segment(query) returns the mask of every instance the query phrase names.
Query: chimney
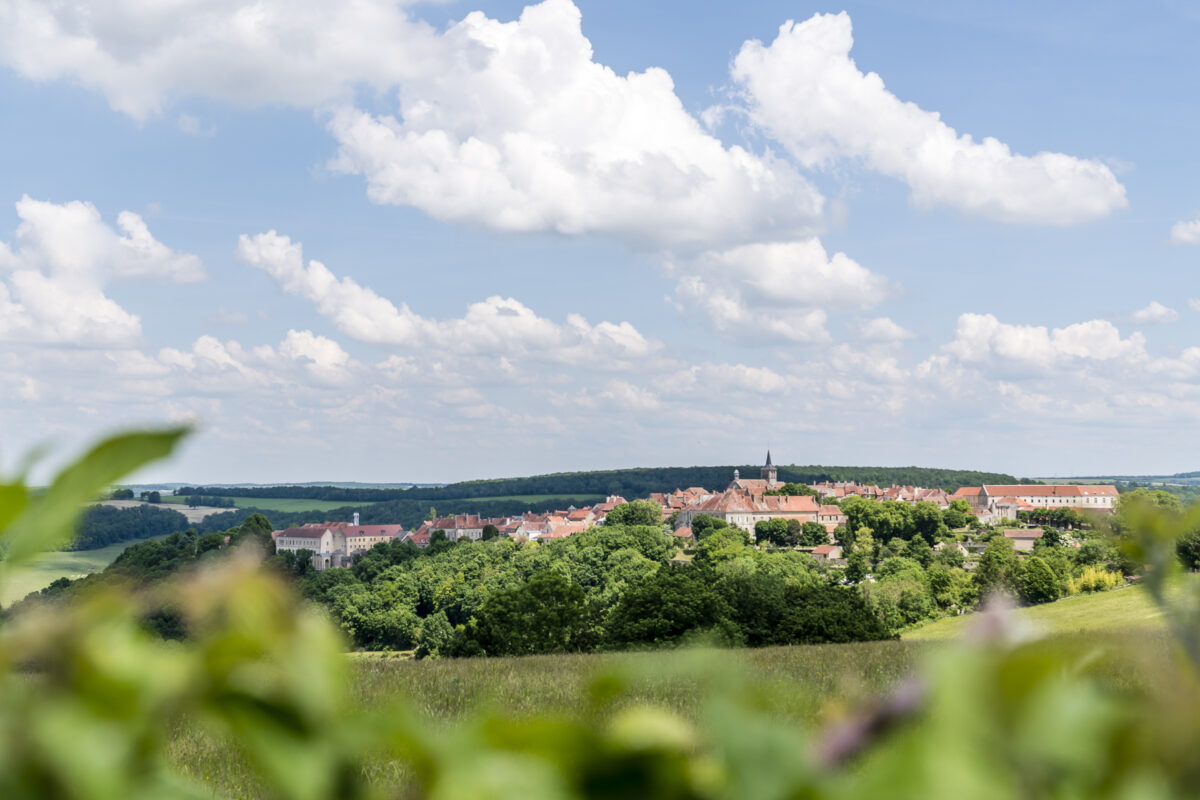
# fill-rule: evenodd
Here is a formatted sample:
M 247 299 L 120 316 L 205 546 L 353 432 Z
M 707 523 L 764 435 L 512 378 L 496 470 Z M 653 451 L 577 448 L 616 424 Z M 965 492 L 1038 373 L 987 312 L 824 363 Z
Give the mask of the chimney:
M 359 526 L 359 513 L 355 512 L 353 515 L 353 526 Z

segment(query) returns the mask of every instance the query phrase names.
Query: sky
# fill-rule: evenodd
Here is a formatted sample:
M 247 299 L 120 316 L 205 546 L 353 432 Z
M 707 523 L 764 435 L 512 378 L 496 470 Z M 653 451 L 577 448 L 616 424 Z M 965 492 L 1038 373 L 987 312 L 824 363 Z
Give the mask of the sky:
M 1190 443 L 1200 430 L 1200 164 L 1195 76 L 1200 73 L 1200 12 L 1188 3 L 705 3 L 547 0 L 541 4 L 306 0 L 0 0 L 0 469 L 12 472 L 34 448 L 46 448 L 43 471 L 112 429 L 187 421 L 197 428 L 179 455 L 138 477 L 199 483 L 316 481 L 434 482 L 588 469 L 757 462 L 769 446 L 777 463 L 970 467 L 1027 476 L 1162 473 L 1200 469 Z

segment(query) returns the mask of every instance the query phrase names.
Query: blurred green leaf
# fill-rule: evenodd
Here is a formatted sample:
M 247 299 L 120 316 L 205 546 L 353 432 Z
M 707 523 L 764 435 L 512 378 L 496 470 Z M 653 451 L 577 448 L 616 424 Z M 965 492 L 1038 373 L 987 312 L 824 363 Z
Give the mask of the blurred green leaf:
M 140 467 L 170 454 L 176 445 L 191 430 L 185 426 L 155 431 L 137 431 L 117 435 L 100 442 L 81 458 L 60 473 L 45 493 L 26 503 L 21 513 L 10 518 L 11 527 L 4 530 L 5 559 L 1 575 L 26 562 L 37 553 L 55 549 L 71 540 L 74 534 L 74 523 L 85 504 L 114 482 Z M 6 510 L 13 499 L 6 495 L 0 496 L 0 509 Z
M 24 509 L 28 501 L 28 493 L 25 487 L 18 484 L 12 485 L 0 485 L 0 531 L 4 530 Z

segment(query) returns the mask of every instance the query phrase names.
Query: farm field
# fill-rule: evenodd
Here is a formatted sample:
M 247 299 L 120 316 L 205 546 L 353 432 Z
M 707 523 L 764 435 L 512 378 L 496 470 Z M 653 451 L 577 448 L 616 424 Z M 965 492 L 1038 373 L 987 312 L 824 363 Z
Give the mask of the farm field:
M 1017 609 L 1012 614 L 1038 634 L 1065 634 L 1125 630 L 1143 628 L 1162 629 L 1161 614 L 1147 592 L 1135 586 L 1094 594 L 1069 597 L 1052 603 Z M 976 615 L 969 614 L 956 617 L 947 617 L 903 633 L 904 641 L 922 641 L 951 639 L 962 635 Z
M 247 508 L 254 507 L 262 510 L 290 512 L 301 511 L 325 511 L 347 507 L 363 507 L 375 504 L 375 501 L 359 502 L 317 500 L 313 499 L 279 498 L 262 498 L 234 497 L 234 503 L 236 508 Z M 185 505 L 187 497 L 179 496 L 163 496 L 163 504 Z M 224 511 L 229 509 L 216 509 L 216 511 Z
M 49 552 L 38 555 L 32 564 L 18 571 L 0 590 L 0 605 L 6 606 L 25 597 L 28 593 L 40 590 L 61 577 L 76 578 L 101 570 L 112 562 L 128 547 L 144 539 L 119 542 L 95 550 Z

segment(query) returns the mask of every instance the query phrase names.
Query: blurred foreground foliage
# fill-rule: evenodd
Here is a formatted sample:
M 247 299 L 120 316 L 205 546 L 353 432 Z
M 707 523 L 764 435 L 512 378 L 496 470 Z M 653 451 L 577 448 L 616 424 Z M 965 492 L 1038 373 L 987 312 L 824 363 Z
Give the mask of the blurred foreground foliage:
M 982 616 L 974 641 L 932 650 L 923 668 L 884 697 L 855 709 L 832 707 L 804 726 L 780 718 L 776 688 L 753 682 L 712 651 L 681 651 L 668 676 L 641 674 L 652 662 L 620 662 L 591 681 L 583 714 L 483 713 L 444 723 L 419 716 L 403 698 L 361 709 L 353 702 L 344 641 L 331 623 L 263 568 L 251 540 L 234 555 L 173 581 L 136 592 L 108 586 L 63 605 L 30 608 L 0 629 L 0 798 L 212 798 L 203 775 L 183 775 L 170 757 L 171 735 L 182 726 L 233 744 L 229 754 L 250 767 L 245 795 L 308 800 L 386 796 L 446 798 L 876 798 L 1164 798 L 1193 796 L 1200 785 L 1200 625 L 1198 597 L 1175 590 L 1180 532 L 1195 529 L 1197 518 L 1147 509 L 1125 517 L 1129 557 L 1146 566 L 1143 581 L 1164 607 L 1178 643 L 1173 657 L 1150 664 L 1136 651 L 1121 652 L 1089 640 L 1012 642 L 1004 615 Z M 143 463 L 169 453 L 184 431 L 174 430 L 110 438 L 64 472 L 44 495 L 32 498 L 20 480 L 0 486 L 1 580 L 38 552 L 65 544 L 79 503 Z M 626 701 L 649 676 L 699 686 L 698 712 L 688 717 L 653 703 Z M 188 635 L 184 642 L 167 642 L 148 634 L 139 620 L 146 609 L 165 604 L 177 609 Z M 1100 678 L 1106 662 L 1155 673 L 1122 683 Z M 393 780 L 376 780 L 366 767 L 384 757 L 399 765 Z

